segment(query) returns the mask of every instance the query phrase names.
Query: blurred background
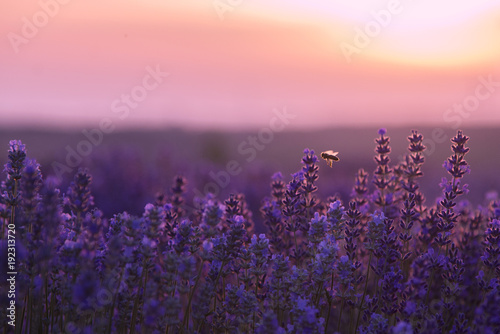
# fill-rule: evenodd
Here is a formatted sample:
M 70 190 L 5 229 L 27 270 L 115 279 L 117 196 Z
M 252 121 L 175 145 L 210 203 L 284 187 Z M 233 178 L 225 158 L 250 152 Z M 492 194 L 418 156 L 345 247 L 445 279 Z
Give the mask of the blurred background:
M 392 140 L 394 163 L 405 153 L 411 128 L 423 132 L 428 150 L 422 187 L 432 203 L 439 194 L 439 179 L 445 175 L 441 165 L 450 153 L 450 139 L 459 127 L 471 136 L 469 160 L 473 172 L 465 177 L 471 188 L 468 200 L 483 204 L 485 194 L 500 186 L 500 110 L 500 3 L 496 1 L 356 1 L 346 2 L 290 0 L 189 0 L 97 1 L 43 0 L 35 1 L 2 1 L 0 8 L 0 147 L 5 147 L 0 162 L 5 163 L 9 139 L 21 139 L 27 145 L 29 156 L 41 162 L 44 175 L 58 175 L 64 190 L 77 168 L 87 166 L 94 177 L 95 202 L 109 215 L 124 210 L 137 214 L 160 191 L 168 193 L 173 177 L 180 173 L 188 178 L 188 199 L 211 190 L 223 198 L 232 192 L 244 192 L 254 210 L 269 190 L 270 175 L 282 170 L 286 182 L 299 169 L 303 148 L 340 151 L 341 161 L 331 169 L 321 161 L 319 194 L 324 198 L 337 193 L 347 200 L 358 167 L 373 172 L 374 141 L 378 128 L 385 127 Z M 229 174 L 228 163 L 235 160 L 239 166 Z

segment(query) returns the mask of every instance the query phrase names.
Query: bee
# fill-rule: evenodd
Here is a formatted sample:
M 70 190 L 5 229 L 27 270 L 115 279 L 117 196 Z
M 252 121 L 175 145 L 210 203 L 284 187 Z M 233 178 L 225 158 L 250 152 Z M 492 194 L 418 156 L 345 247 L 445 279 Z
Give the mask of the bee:
M 338 152 L 334 152 L 333 150 L 329 150 L 321 153 L 321 157 L 325 160 L 331 168 L 334 161 L 338 161 L 340 160 L 339 157 L 337 157 Z

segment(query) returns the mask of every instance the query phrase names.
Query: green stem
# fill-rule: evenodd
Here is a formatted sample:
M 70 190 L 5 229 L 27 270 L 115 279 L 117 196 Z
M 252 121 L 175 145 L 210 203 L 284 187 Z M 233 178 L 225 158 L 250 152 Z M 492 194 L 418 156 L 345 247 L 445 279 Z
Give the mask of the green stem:
M 111 333 L 112 321 L 112 317 L 113 319 L 115 305 L 118 292 L 122 280 L 123 274 L 124 271 L 122 270 L 120 274 L 120 277 L 116 288 L 113 296 L 113 299 L 111 307 L 110 312 L 108 323 L 107 333 Z
M 258 290 L 258 285 L 259 281 L 257 273 L 255 276 L 255 296 L 257 300 Z M 253 316 L 252 331 L 255 331 L 256 312 L 254 309 Z
M 292 232 L 294 233 L 294 241 L 296 253 L 298 251 L 297 240 L 296 235 L 297 231 Z
M 55 292 L 52 292 L 51 294 L 51 298 L 50 315 L 50 325 L 49 329 L 53 331 L 54 327 L 54 314 L 55 296 Z
M 328 308 L 326 320 L 325 325 L 325 332 L 323 333 L 327 334 L 329 321 L 330 317 L 332 303 L 331 302 L 331 298 L 328 293 L 327 289 L 325 287 L 325 292 L 328 303 Z
M 314 304 L 315 304 L 317 308 L 319 303 L 320 298 L 321 288 L 321 283 L 318 283 L 318 287 L 316 293 L 314 294 L 314 298 L 312 300 Z
M 363 305 L 367 289 L 368 282 L 370 270 L 372 256 L 372 252 L 370 251 L 368 266 L 367 270 L 367 274 L 365 280 L 365 284 L 363 294 L 360 303 L 359 311 L 356 322 L 355 331 L 356 332 L 357 332 L 359 324 L 360 316 L 362 312 L 363 308 Z
M 276 309 L 277 316 L 278 322 L 278 324 L 280 324 L 282 319 L 281 320 L 280 307 L 280 299 L 278 298 Z M 277 291 L 280 296 L 281 292 L 281 277 L 278 282 L 278 287 Z
M 146 271 L 143 286 L 143 290 L 145 297 L 146 295 L 146 290 L 148 278 L 148 271 L 146 268 L 142 270 L 144 270 Z M 144 318 L 144 316 L 141 316 L 139 320 L 140 320 L 139 324 L 142 329 L 142 325 Z M 147 263 L 146 266 L 147 268 Z
M 342 319 L 342 316 L 344 304 L 344 297 L 341 297 L 341 305 L 339 319 L 338 321 L 337 332 L 340 332 L 340 328 Z
M 33 279 L 34 278 L 30 277 L 30 282 L 28 290 L 28 301 L 27 316 L 28 320 L 27 322 L 26 329 L 29 331 L 31 331 L 32 327 L 32 317 L 33 313 L 32 306 L 32 297 L 30 293 L 31 289 L 31 288 L 33 285 Z M 31 273 L 30 276 L 32 276 Z
M 375 281 L 376 283 L 376 288 L 375 295 L 377 295 L 377 308 L 378 306 L 381 298 L 379 289 L 379 285 L 377 281 Z M 386 270 L 388 258 L 388 254 L 387 253 L 384 261 L 383 270 L 380 276 L 382 278 L 383 278 Z
M 434 271 L 434 267 L 431 272 L 430 279 L 426 294 L 425 299 L 425 305 L 428 305 L 429 293 L 431 289 L 431 286 L 433 282 L 434 275 L 435 269 Z
M 130 334 L 134 334 L 135 332 L 135 328 L 138 309 L 139 305 L 140 293 L 141 287 L 143 286 L 143 282 L 147 270 L 146 265 L 146 257 L 144 257 L 143 264 L 143 269 L 139 283 L 137 294 L 134 303 L 130 327 L 131 326 L 130 330 Z
M 174 287 L 172 291 L 172 296 L 170 297 L 174 297 L 175 295 L 176 290 L 177 282 L 176 278 L 178 273 L 178 269 L 176 269 L 174 276 Z
M 202 273 L 203 267 L 203 260 L 202 260 L 199 271 L 198 271 L 196 280 L 194 285 L 192 289 L 189 294 L 187 308 L 186 306 L 186 311 L 184 315 L 183 323 L 185 327 L 189 325 L 189 315 L 192 299 Z
M 20 324 L 16 329 L 16 333 L 18 334 L 22 333 L 23 326 L 24 320 L 25 311 L 27 302 L 27 296 L 25 296 L 24 301 L 23 309 L 22 310 L 20 320 Z
M 214 306 L 213 311 L 214 313 L 216 309 L 217 295 L 217 288 L 218 280 L 219 280 L 222 273 L 223 267 L 225 266 L 226 262 L 223 262 L 217 276 L 215 281 L 214 284 L 215 293 L 214 298 Z
M 355 309 L 353 306 L 351 309 L 349 320 L 349 332 L 350 334 L 352 329 L 354 316 Z
M 49 319 L 49 306 L 48 297 L 49 293 L 48 290 L 48 273 L 45 272 L 43 275 L 44 277 L 44 281 L 45 299 L 45 319 Z M 41 320 L 40 321 L 40 325 L 41 327 L 44 326 L 42 320 Z M 47 325 L 47 333 L 48 331 L 48 323 Z M 43 310 L 42 311 L 43 313 Z M 40 318 L 41 319 L 41 316 Z

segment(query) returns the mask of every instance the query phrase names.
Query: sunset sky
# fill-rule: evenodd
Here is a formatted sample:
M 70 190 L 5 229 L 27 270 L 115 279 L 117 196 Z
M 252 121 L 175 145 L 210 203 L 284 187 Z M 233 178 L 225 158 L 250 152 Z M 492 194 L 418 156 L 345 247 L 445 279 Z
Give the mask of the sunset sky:
M 140 126 L 227 129 L 255 128 L 269 125 L 275 108 L 284 109 L 296 116 L 289 124 L 290 129 L 308 129 L 332 126 L 384 126 L 417 124 L 447 126 L 500 125 L 500 0 L 341 1 L 321 0 L 215 0 L 85 0 L 42 0 L 38 1 L 2 1 L 0 15 L 0 108 L 3 125 L 80 129 L 86 127 L 97 127 L 103 118 L 109 118 L 121 130 Z M 118 112 L 119 108 L 128 108 L 121 98 L 134 92 L 139 97 L 126 114 Z M 154 68 L 169 74 L 157 82 L 149 75 Z M 453 105 L 465 105 L 461 115 Z M 359 36 L 360 30 L 370 35 Z

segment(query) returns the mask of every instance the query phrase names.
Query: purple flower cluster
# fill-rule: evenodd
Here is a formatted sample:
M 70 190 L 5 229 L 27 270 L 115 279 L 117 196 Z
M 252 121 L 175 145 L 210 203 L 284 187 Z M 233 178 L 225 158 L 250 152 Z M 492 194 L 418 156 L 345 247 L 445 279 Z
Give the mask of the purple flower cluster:
M 199 199 L 197 210 L 187 210 L 185 198 L 187 179 L 177 175 L 169 192 L 160 195 L 137 216 L 123 212 L 107 218 L 97 206 L 92 191 L 92 177 L 86 169 L 79 169 L 66 192 L 60 191 L 54 178 L 44 178 L 36 161 L 27 158 L 26 147 L 19 141 L 10 141 L 4 181 L 0 185 L 0 222 L 2 226 L 2 250 L 6 248 L 7 226 L 16 226 L 16 329 L 4 322 L 0 331 L 22 333 L 344 333 L 500 333 L 500 203 L 493 197 L 487 207 L 474 207 L 459 198 L 468 192 L 463 180 L 470 167 L 466 159 L 468 138 L 460 130 L 452 140 L 452 155 L 442 164 L 449 176 L 441 181 L 442 197 L 434 204 L 427 204 L 417 181 L 423 175 L 424 153 L 423 136 L 414 130 L 409 137 L 408 156 L 398 164 L 391 164 L 389 138 L 385 129 L 380 129 L 375 148 L 375 167 L 372 177 L 362 168 L 354 176 L 354 186 L 349 200 L 344 202 L 336 195 L 323 200 L 317 194 L 320 167 L 314 150 L 305 149 L 301 169 L 287 181 L 280 172 L 272 176 L 268 197 L 262 200 L 260 212 L 266 233 L 258 233 L 243 193 L 220 199 L 211 194 Z M 0 299 L 4 304 L 8 288 L 2 283 Z M 6 308 L 2 303 L 1 317 L 7 319 Z

